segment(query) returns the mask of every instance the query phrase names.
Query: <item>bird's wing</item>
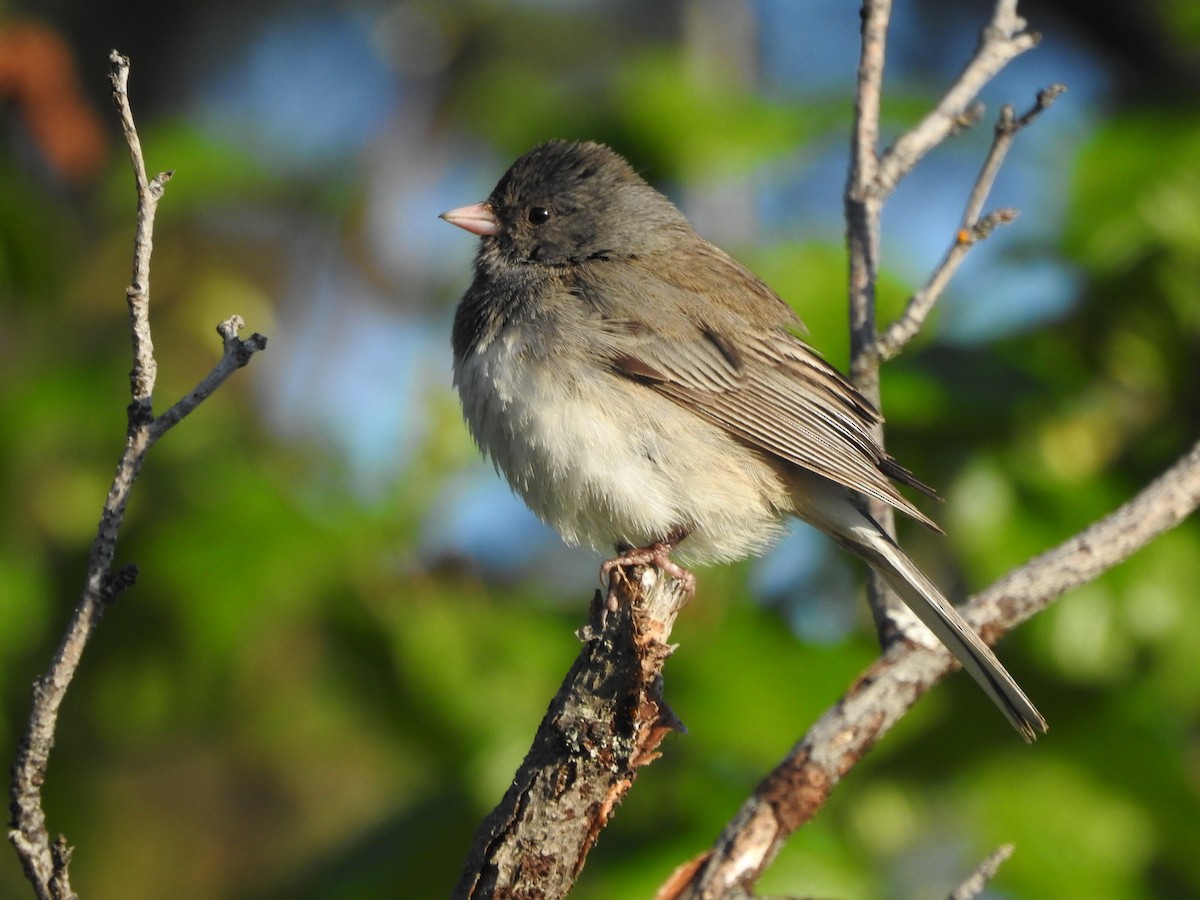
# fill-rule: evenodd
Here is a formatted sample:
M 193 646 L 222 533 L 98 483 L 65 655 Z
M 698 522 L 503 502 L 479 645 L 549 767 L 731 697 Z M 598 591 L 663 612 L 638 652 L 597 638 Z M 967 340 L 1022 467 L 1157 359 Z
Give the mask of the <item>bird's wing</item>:
M 936 497 L 935 493 L 889 456 L 870 432 L 882 419 L 877 410 L 849 381 L 788 328 L 795 316 L 772 309 L 778 321 L 753 327 L 736 307 L 659 279 L 638 278 L 639 303 L 636 316 L 602 315 L 597 350 L 614 372 L 645 385 L 770 454 L 891 505 L 937 531 L 937 526 L 894 488 L 891 478 Z M 685 314 L 655 322 L 655 309 L 681 309 Z

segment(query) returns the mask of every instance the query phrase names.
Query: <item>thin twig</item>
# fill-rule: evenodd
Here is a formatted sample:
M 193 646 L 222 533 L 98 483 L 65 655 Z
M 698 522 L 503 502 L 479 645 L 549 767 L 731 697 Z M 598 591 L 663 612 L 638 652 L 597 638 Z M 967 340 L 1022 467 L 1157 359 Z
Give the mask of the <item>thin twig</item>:
M 851 135 L 851 163 L 845 194 L 845 206 L 849 252 L 849 280 L 850 332 L 852 357 L 873 344 L 875 339 L 875 286 L 877 278 L 879 250 L 879 200 L 873 196 L 872 187 L 876 180 L 879 161 L 877 154 L 880 107 L 887 32 L 891 6 L 890 0 L 866 0 L 863 5 L 860 62 L 858 70 L 854 122 Z M 857 385 L 874 401 L 878 401 L 878 383 Z
M 971 248 L 990 234 L 996 227 L 1013 222 L 1018 211 L 1006 208 L 996 210 L 981 218 L 982 211 L 1007 153 L 1017 133 L 1031 123 L 1067 89 L 1062 84 L 1054 84 L 1038 92 L 1035 104 L 1022 116 L 1016 118 L 1011 105 L 1004 105 L 996 123 L 992 145 L 969 196 L 959 227 L 947 252 L 924 285 L 910 298 L 903 312 L 879 337 L 872 348 L 856 359 L 856 366 L 869 366 L 895 357 L 912 338 L 916 336 Z
M 982 861 L 973 873 L 958 886 L 949 896 L 948 900 L 973 900 L 985 889 L 987 885 L 995 876 L 1000 866 L 1012 856 L 1015 848 L 1013 844 L 1004 844 L 997 848 Z
M 1026 21 L 1017 14 L 1017 0 L 997 0 L 991 21 L 984 27 L 976 52 L 934 109 L 915 126 L 899 137 L 883 155 L 872 191 L 881 200 L 889 195 L 904 176 L 908 174 L 921 158 L 959 128 L 981 89 L 1013 59 L 1036 46 L 1040 39 L 1038 33 L 1026 31 Z
M 684 584 L 653 568 L 633 568 L 628 577 L 614 573 L 613 586 L 619 601 L 610 611 L 598 592 L 584 645 L 541 722 L 530 749 L 504 797 L 478 829 L 453 898 L 518 897 L 555 898 L 565 896 L 583 868 L 589 851 L 642 768 L 658 757 L 657 746 L 669 731 L 683 729 L 661 696 L 661 671 L 673 648 L 667 642 L 684 597 Z
M 891 6 L 890 0 L 863 0 L 860 59 L 858 70 L 854 120 L 851 135 L 851 161 L 844 201 L 847 226 L 849 281 L 848 304 L 851 360 L 867 359 L 876 339 L 876 286 L 879 266 L 882 199 L 874 189 L 878 176 L 878 145 L 882 84 Z M 895 617 L 899 602 L 884 580 L 872 570 L 868 575 L 868 601 L 882 646 L 886 646 L 896 634 Z M 879 366 L 863 366 L 853 370 L 855 385 L 874 405 L 880 406 Z M 889 534 L 894 533 L 894 513 L 890 506 L 877 500 L 867 500 L 869 512 Z M 882 425 L 873 427 L 874 436 L 882 447 L 884 438 Z
M 130 494 L 149 448 L 266 343 L 266 338 L 256 334 L 243 342 L 236 335 L 243 322 L 235 316 L 220 325 L 225 350 L 215 369 L 190 394 L 157 419 L 153 418 L 152 403 L 157 368 L 149 322 L 149 281 L 153 223 L 157 206 L 171 173 L 163 173 L 148 179 L 127 93 L 129 60 L 114 51 L 111 55 L 113 96 L 129 147 L 137 190 L 137 217 L 131 283 L 127 289 L 133 361 L 126 439 L 91 548 L 84 588 L 47 672 L 34 683 L 31 713 L 14 762 L 10 809 L 13 817 L 8 835 L 40 900 L 73 900 L 76 896 L 70 886 L 68 867 L 72 850 L 62 835 L 51 842 L 40 797 L 57 726 L 58 714 L 86 646 L 104 613 L 138 577 L 135 565 L 113 572 L 116 544 Z
M 990 22 L 983 28 L 978 49 L 932 112 L 902 136 L 879 158 L 876 148 L 885 43 L 890 14 L 890 0 L 864 0 L 861 52 L 852 141 L 851 165 L 845 198 L 849 263 L 849 290 L 851 375 L 854 383 L 867 399 L 882 409 L 879 381 L 880 352 L 876 318 L 876 284 L 880 255 L 880 223 L 883 203 L 897 184 L 927 152 L 950 135 L 973 124 L 982 114 L 975 95 L 1008 61 L 1036 45 L 1039 36 L 1025 31 L 1026 23 L 1016 12 L 1017 0 L 997 0 Z M 869 573 L 867 598 L 882 647 L 900 638 L 914 621 L 878 573 Z M 929 293 L 935 298 L 965 254 L 965 247 L 954 246 L 934 275 Z M 894 510 L 879 500 L 867 500 L 868 511 L 888 534 L 894 534 Z M 883 424 L 874 428 L 874 438 L 884 446 Z
M 133 402 L 145 417 L 149 417 L 157 370 L 149 319 L 150 262 L 154 219 L 158 204 L 173 173 L 167 171 L 149 181 L 128 95 L 129 60 L 113 50 L 110 55 L 112 96 L 129 150 L 138 200 L 133 273 L 127 296 L 131 322 L 131 337 L 133 349 L 133 366 L 130 377 Z
M 235 315 L 217 325 L 216 329 L 223 342 L 223 356 L 213 369 L 197 386 L 151 423 L 151 436 L 155 440 L 189 414 L 202 402 L 212 395 L 220 385 L 238 369 L 247 365 L 253 354 L 266 348 L 267 338 L 257 332 L 245 339 L 238 338 L 238 333 L 245 323 L 241 316 Z
M 1006 156 L 1017 134 L 1029 125 L 1046 110 L 1068 89 L 1062 83 L 1054 83 L 1038 92 L 1033 106 L 1017 119 L 1011 104 L 1003 105 L 997 122 L 994 128 L 994 139 L 986 159 L 970 195 L 963 215 L 960 232 L 972 230 L 979 219 L 984 205 Z

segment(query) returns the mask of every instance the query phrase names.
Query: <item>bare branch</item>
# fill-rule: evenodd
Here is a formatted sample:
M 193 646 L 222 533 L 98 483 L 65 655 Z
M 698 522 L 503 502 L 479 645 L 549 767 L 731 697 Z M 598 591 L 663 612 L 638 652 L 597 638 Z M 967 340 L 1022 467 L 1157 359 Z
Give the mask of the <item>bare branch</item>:
M 872 191 L 881 200 L 888 196 L 921 158 L 960 127 L 981 88 L 1013 59 L 1036 46 L 1040 39 L 1038 33 L 1026 31 L 1026 21 L 1017 14 L 1017 0 L 997 0 L 991 20 L 984 28 L 975 54 L 934 109 L 914 127 L 899 137 L 883 155 Z
M 1015 848 L 1011 843 L 1000 846 L 983 860 L 974 872 L 957 887 L 949 896 L 949 900 L 972 900 L 984 891 L 987 885 L 996 874 L 1000 866 L 1012 856 Z
M 726 827 L 680 897 L 719 897 L 731 886 L 753 884 L 791 833 L 811 819 L 826 801 L 836 784 L 917 700 L 956 666 L 945 648 L 897 642 L 861 676 L 846 694 L 818 720 L 792 752 L 766 777 Z M 1090 581 L 1119 563 L 1200 508 L 1200 441 L 1172 467 L 1116 511 L 1058 546 L 1009 573 L 972 599 L 961 610 L 965 619 L 993 644 L 1013 628 L 1045 608 L 1066 591 Z
M 904 311 L 877 340 L 872 348 L 855 361 L 859 367 L 894 358 L 919 331 L 972 246 L 984 239 L 997 227 L 1011 222 L 1017 217 L 1017 210 L 1001 208 L 981 218 L 982 211 L 1006 155 L 1017 133 L 1031 123 L 1066 90 L 1065 86 L 1056 83 L 1038 93 L 1036 103 L 1024 114 L 1017 119 L 1011 105 L 1003 106 L 994 130 L 993 142 L 968 199 L 959 228 L 948 251 L 927 281 L 909 300 Z
M 1017 0 L 997 0 L 990 23 L 983 29 L 978 50 L 934 110 L 912 129 L 900 136 L 880 159 L 876 149 L 884 50 L 890 14 L 890 0 L 864 0 L 861 51 L 852 140 L 851 166 L 845 196 L 849 266 L 849 293 L 851 373 L 854 384 L 871 402 L 882 409 L 879 382 L 880 353 L 876 319 L 876 285 L 880 255 L 880 225 L 882 205 L 896 185 L 928 151 L 950 135 L 977 122 L 983 113 L 975 98 L 979 90 L 1011 59 L 1037 44 L 1038 35 L 1025 32 L 1025 21 L 1016 14 Z M 881 577 L 872 571 L 869 575 L 867 597 L 882 647 L 902 637 L 909 618 L 902 610 L 900 602 Z M 904 332 L 917 330 L 973 241 L 954 244 L 928 283 L 909 304 L 914 313 L 901 321 Z M 879 500 L 867 500 L 868 511 L 889 534 L 894 533 L 894 510 Z M 875 439 L 884 446 L 883 423 L 874 428 Z M 892 355 L 911 334 L 894 344 Z M 978 239 L 973 228 L 965 232 Z
M 8 835 L 40 900 L 74 900 L 68 873 L 71 849 L 62 835 L 52 842 L 46 825 L 41 796 L 60 709 L 87 644 L 104 613 L 137 578 L 137 568 L 129 565 L 113 573 L 116 545 L 129 497 L 149 448 L 166 432 L 266 343 L 260 334 L 242 342 L 236 336 L 242 320 L 236 316 L 219 325 L 225 351 L 221 361 L 199 387 L 157 420 L 153 417 L 152 402 L 157 369 L 149 320 L 149 274 L 155 213 L 170 172 L 148 179 L 127 93 L 129 60 L 115 51 L 111 55 L 113 96 L 129 147 L 137 190 L 137 217 L 131 283 L 127 289 L 133 361 L 126 439 L 91 548 L 84 588 L 47 672 L 34 683 L 32 710 L 13 765 L 10 808 L 13 818 Z
M 891 7 L 890 0 L 867 0 L 863 3 L 861 46 L 854 120 L 851 138 L 851 163 L 845 194 L 845 206 L 849 252 L 849 293 L 851 353 L 854 358 L 875 342 L 875 286 L 878 272 L 880 204 L 872 189 L 877 177 L 878 165 L 877 153 L 880 105 L 887 33 Z M 878 385 L 877 380 L 857 385 L 874 401 L 878 401 Z
M 505 796 L 478 830 L 453 897 L 532 896 L 551 898 L 565 896 L 583 868 L 588 853 L 636 777 L 638 769 L 658 758 L 657 746 L 670 730 L 684 730 L 661 696 L 661 670 L 674 648 L 666 642 L 685 595 L 684 585 L 654 568 L 636 567 L 613 579 L 618 603 L 608 610 L 598 591 L 585 644 L 546 713 L 528 753 Z
M 1034 105 L 1019 118 L 1014 118 L 1015 113 L 1011 104 L 1004 104 L 994 130 L 994 141 L 970 196 L 962 220 L 962 229 L 970 229 L 978 219 L 1005 158 L 1018 132 L 1024 129 L 1053 104 L 1056 99 L 1067 90 L 1064 84 L 1054 83 L 1038 92 Z
M 149 417 L 157 371 L 149 320 L 149 270 L 152 247 L 153 225 L 158 203 L 172 174 L 166 171 L 149 180 L 128 96 L 129 60 L 114 50 L 110 53 L 112 96 L 129 150 L 138 200 L 133 272 L 127 295 L 131 321 L 131 335 L 134 359 L 130 377 L 133 402 L 145 416 Z
M 217 388 L 238 369 L 247 365 L 254 353 L 266 348 L 267 338 L 256 332 L 247 339 L 239 339 L 238 332 L 245 324 L 241 316 L 235 315 L 217 325 L 217 332 L 222 337 L 224 350 L 223 356 L 210 373 L 191 391 L 151 423 L 151 436 L 155 440 L 193 411 L 198 405 L 214 393 Z
M 876 289 L 880 252 L 880 228 L 882 200 L 874 189 L 878 176 L 878 143 L 882 81 L 891 8 L 891 0 L 864 0 L 862 10 L 862 31 L 853 127 L 851 137 L 851 163 L 844 199 L 847 233 L 849 277 L 848 300 L 851 360 L 874 359 L 872 349 L 876 340 Z M 894 614 L 899 602 L 882 578 L 872 570 L 868 575 L 868 601 L 882 645 L 886 645 L 896 633 Z M 881 405 L 878 365 L 852 367 L 855 386 L 876 406 Z M 890 506 L 876 500 L 867 500 L 869 513 L 889 533 L 894 533 L 894 513 Z M 873 428 L 874 437 L 883 445 L 882 425 Z

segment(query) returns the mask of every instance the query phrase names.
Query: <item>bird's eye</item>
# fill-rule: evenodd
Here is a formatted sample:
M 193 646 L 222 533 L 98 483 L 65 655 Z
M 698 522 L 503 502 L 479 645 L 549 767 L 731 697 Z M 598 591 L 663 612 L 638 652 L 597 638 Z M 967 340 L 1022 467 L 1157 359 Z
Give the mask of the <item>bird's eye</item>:
M 537 206 L 529 208 L 527 216 L 529 222 L 536 226 L 543 224 L 551 218 L 551 211 L 545 207 Z

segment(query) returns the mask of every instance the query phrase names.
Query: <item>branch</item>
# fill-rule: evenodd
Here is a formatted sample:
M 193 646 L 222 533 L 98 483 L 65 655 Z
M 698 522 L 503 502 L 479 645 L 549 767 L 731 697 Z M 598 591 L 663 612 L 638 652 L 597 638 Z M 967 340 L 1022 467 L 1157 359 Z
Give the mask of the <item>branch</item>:
M 894 142 L 880 159 L 877 155 L 881 86 L 887 31 L 890 15 L 890 0 L 864 0 L 862 40 L 852 140 L 851 167 L 845 196 L 850 273 L 851 359 L 856 385 L 876 404 L 879 400 L 874 288 L 879 260 L 879 219 L 883 202 L 925 154 L 955 132 L 976 122 L 981 114 L 975 98 L 984 85 L 1013 58 L 1037 45 L 1039 35 L 1025 31 L 1026 23 L 1016 12 L 1017 0 L 997 0 L 991 20 L 982 31 L 978 50 L 932 112 Z M 1057 85 L 1039 94 L 1038 105 L 1014 124 L 1002 114 L 992 150 L 969 200 L 964 217 L 964 230 L 972 232 L 991 184 L 1016 131 L 1028 124 L 1064 90 Z M 930 281 L 940 281 L 939 292 L 953 270 L 940 274 L 942 269 L 957 268 L 961 253 L 958 240 L 950 252 L 956 259 L 939 267 Z
M 957 665 L 945 648 L 897 642 L 861 676 L 837 704 L 828 710 L 784 760 L 761 782 L 686 881 L 671 897 L 723 897 L 725 891 L 754 884 L 787 838 L 819 811 L 838 782 L 917 700 Z M 1044 553 L 995 582 L 960 609 L 967 621 L 992 644 L 1070 589 L 1086 583 L 1120 563 L 1200 508 L 1200 441 L 1173 466 L 1124 505 L 1059 546 Z
M 758 788 L 708 854 L 680 868 L 662 889 L 659 898 L 740 896 L 748 892 L 787 836 L 816 813 L 838 781 L 911 705 L 954 665 L 948 652 L 896 639 L 903 636 L 892 615 L 893 599 L 881 580 L 872 575 L 868 597 L 886 653 L 814 727 L 793 752 Z M 880 156 L 877 151 L 881 89 L 891 0 L 863 0 L 861 49 L 849 172 L 845 196 L 849 266 L 850 341 L 854 382 L 867 398 L 879 406 L 880 343 L 876 336 L 875 289 L 880 257 L 880 220 L 883 202 L 923 156 L 952 133 L 977 121 L 982 111 L 974 99 L 982 87 L 1009 61 L 1037 44 L 1037 35 L 1025 32 L 1025 22 L 1016 13 L 1017 0 L 998 0 L 975 54 L 932 112 Z M 993 146 L 969 200 L 955 245 L 931 278 L 915 307 L 889 335 L 891 356 L 915 333 L 970 246 L 1013 215 L 1004 209 L 981 219 L 983 204 L 1014 135 L 1058 95 L 1046 91 L 1036 108 L 1016 123 L 1009 108 L 1002 114 Z M 870 513 L 890 532 L 893 511 L 883 504 L 870 503 Z M 991 622 L 984 635 L 993 642 L 1014 623 Z M 874 436 L 883 444 L 881 427 Z
M 585 644 L 546 713 L 528 753 L 501 802 L 479 827 L 453 897 L 524 897 L 555 898 L 565 896 L 584 867 L 588 853 L 636 777 L 638 769 L 658 758 L 657 746 L 670 730 L 684 730 L 661 696 L 661 670 L 674 648 L 666 642 L 685 595 L 684 585 L 654 568 L 636 567 L 612 579 L 619 603 L 606 608 L 599 591 L 593 604 L 593 624 L 584 630 Z
M 144 408 L 145 414 L 149 416 L 157 370 L 149 321 L 149 281 L 153 226 L 158 204 L 173 173 L 169 171 L 161 173 L 149 180 L 127 93 L 129 60 L 113 50 L 110 55 L 112 96 L 117 108 L 122 130 L 129 148 L 138 201 L 132 280 L 126 294 L 130 316 L 133 362 L 131 377 L 131 392 L 134 404 Z
M 266 348 L 267 338 L 256 332 L 246 339 L 239 338 L 238 334 L 245 324 L 241 316 L 234 315 L 218 324 L 215 329 L 223 341 L 223 355 L 211 372 L 192 390 L 150 424 L 151 437 L 155 440 L 183 419 L 212 394 L 238 369 L 247 365 L 254 353 Z
M 989 881 L 993 878 L 1002 864 L 1010 858 L 1015 848 L 1011 843 L 1000 846 L 981 862 L 977 869 L 954 890 L 949 896 L 949 900 L 972 900 L 984 891 Z
M 845 196 L 849 266 L 849 292 L 851 375 L 855 386 L 877 407 L 882 409 L 879 375 L 881 356 L 876 320 L 876 285 L 880 254 L 880 223 L 883 203 L 898 183 L 926 153 L 951 134 L 978 121 L 982 113 L 975 98 L 979 91 L 1006 63 L 1037 44 L 1039 35 L 1025 31 L 1026 23 L 1016 12 L 1017 0 L 997 0 L 990 22 L 983 28 L 977 51 L 931 113 L 896 141 L 880 158 L 877 154 L 880 100 L 886 36 L 890 15 L 890 0 L 864 0 L 862 40 L 852 140 L 851 166 Z M 891 356 L 914 335 L 972 243 L 1013 214 L 1001 210 L 979 223 L 979 210 L 1013 136 L 999 134 L 969 201 L 964 219 L 971 218 L 966 241 L 957 240 L 922 292 L 909 305 L 913 315 L 906 315 L 889 336 Z M 867 598 L 882 647 L 902 637 L 909 618 L 882 577 L 873 571 L 868 576 Z M 894 534 L 894 509 L 880 500 L 867 500 L 868 513 L 890 534 Z M 884 447 L 882 422 L 874 430 L 874 438 Z M 1024 126 L 1050 101 L 1021 119 Z
M 157 419 L 153 417 L 152 402 L 157 369 L 149 321 L 149 281 L 153 223 L 170 171 L 148 179 L 127 93 L 129 60 L 115 51 L 110 55 L 113 96 L 130 151 L 137 192 L 137 220 L 131 282 L 127 289 L 133 361 L 126 439 L 91 548 L 84 588 L 47 672 L 34 683 L 32 710 L 12 768 L 11 805 L 12 819 L 9 837 L 39 900 L 70 900 L 76 896 L 70 886 L 68 870 L 71 849 L 62 835 L 51 843 L 45 820 L 41 796 L 60 709 L 87 644 L 105 612 L 135 581 L 139 570 L 133 564 L 113 572 L 115 549 L 129 497 L 149 448 L 266 344 L 266 338 L 257 334 L 244 341 L 236 337 L 243 320 L 235 316 L 218 326 L 224 342 L 224 354 L 214 369 L 190 394 Z
M 982 211 L 1004 159 L 1018 132 L 1030 124 L 1066 90 L 1065 86 L 1056 83 L 1038 93 L 1034 106 L 1018 119 L 1010 104 L 1004 105 L 994 129 L 993 143 L 969 196 L 959 228 L 947 253 L 921 289 L 910 298 L 904 311 L 856 362 L 858 366 L 872 365 L 894 358 L 918 332 L 969 251 L 976 243 L 986 238 L 996 227 L 1010 223 L 1018 216 L 1015 210 L 1001 208 L 981 218 Z
M 863 5 L 863 19 L 854 121 L 851 138 L 851 165 L 844 198 L 849 256 L 850 337 L 852 358 L 856 358 L 875 342 L 875 287 L 878 269 L 880 200 L 872 189 L 877 180 L 878 166 L 877 150 L 880 106 L 887 31 L 890 15 L 890 0 L 866 0 Z M 857 385 L 875 403 L 878 399 L 878 381 L 867 376 L 866 381 Z
M 1036 46 L 1040 39 L 1040 34 L 1026 31 L 1026 21 L 1017 14 L 1017 0 L 997 0 L 991 21 L 983 28 L 976 53 L 934 109 L 914 127 L 899 137 L 885 153 L 880 161 L 872 192 L 881 201 L 893 191 L 901 179 L 910 172 L 921 158 L 962 126 L 963 121 L 971 118 L 971 108 L 979 91 L 1011 60 Z
M 851 142 L 851 161 L 844 201 L 846 219 L 849 274 L 848 297 L 851 363 L 870 357 L 876 338 L 876 286 L 879 266 L 882 199 L 874 189 L 878 176 L 878 143 L 882 82 L 891 5 L 890 0 L 863 0 L 861 44 Z M 884 580 L 872 570 L 868 573 L 868 601 L 881 643 L 885 646 L 896 634 L 893 613 L 899 603 Z M 880 407 L 879 366 L 851 366 L 854 384 L 871 403 Z M 876 500 L 867 500 L 868 511 L 888 533 L 894 533 L 894 515 L 891 506 Z M 872 428 L 873 437 L 883 446 L 882 424 Z

